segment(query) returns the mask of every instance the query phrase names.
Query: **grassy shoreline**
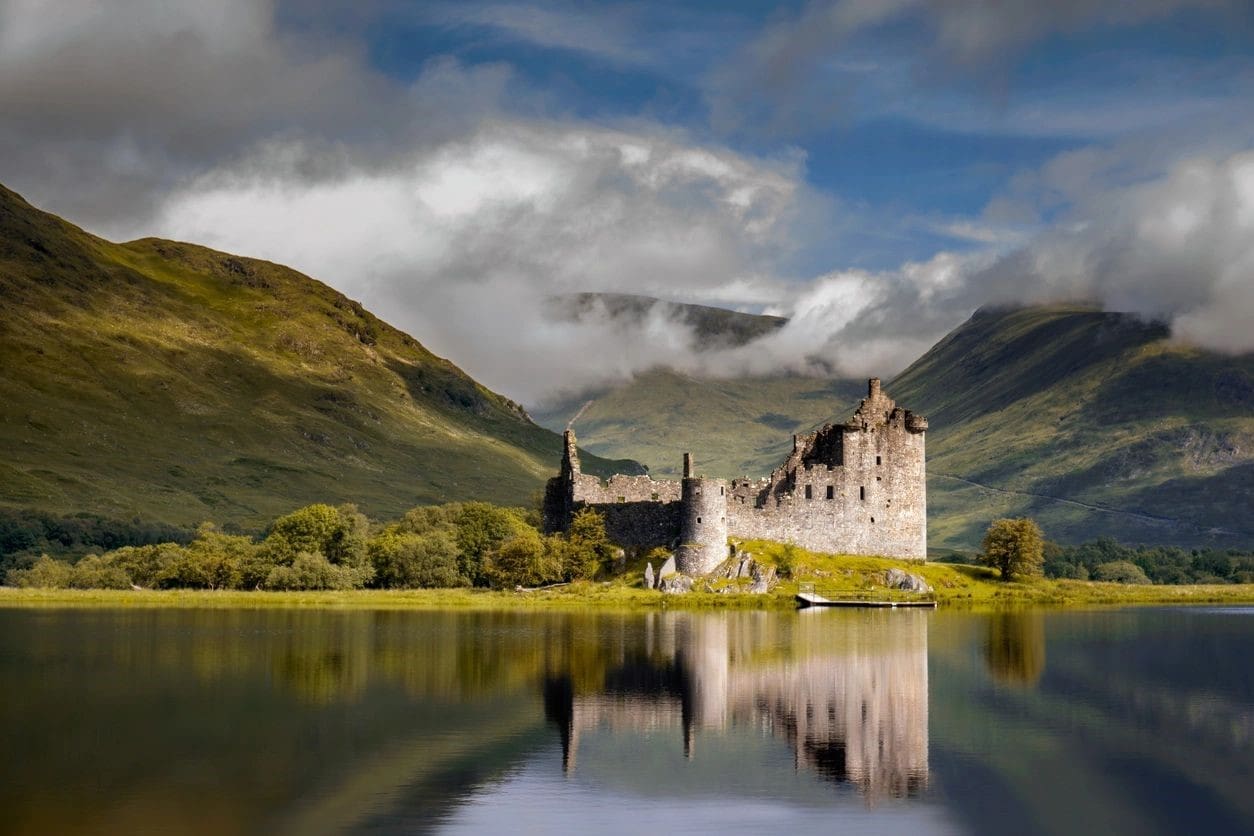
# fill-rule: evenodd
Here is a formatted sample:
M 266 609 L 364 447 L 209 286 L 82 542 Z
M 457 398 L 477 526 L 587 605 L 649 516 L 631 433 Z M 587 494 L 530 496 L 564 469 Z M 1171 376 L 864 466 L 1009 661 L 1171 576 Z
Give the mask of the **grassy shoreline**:
M 773 567 L 783 578 L 769 594 L 747 594 L 748 579 L 697 580 L 693 592 L 673 596 L 642 588 L 644 559 L 635 561 L 611 581 L 575 583 L 533 591 L 471 589 L 355 590 L 349 591 L 131 590 L 22 589 L 0 586 L 0 607 L 263 608 L 367 610 L 430 609 L 497 610 L 601 610 L 608 611 L 745 609 L 784 610 L 795 608 L 795 596 L 803 582 L 812 585 L 816 593 L 835 599 L 910 600 L 935 599 L 940 607 L 950 609 L 992 609 L 1030 606 L 1056 608 L 1103 606 L 1179 604 L 1254 604 L 1254 584 L 1186 585 L 1138 585 L 1040 578 L 1004 583 L 993 570 L 984 567 L 857 556 L 821 554 L 767 541 L 737 541 L 738 553 L 751 555 L 760 567 Z M 885 587 L 886 572 L 893 567 L 920 576 L 934 591 L 929 595 L 919 595 Z
M 451 609 L 474 610 L 698 610 L 731 609 L 788 610 L 795 607 L 796 582 L 785 582 L 768 594 L 697 592 L 671 596 L 619 583 L 582 583 L 556 589 L 525 592 L 458 589 L 277 592 L 225 590 L 93 590 L 0 588 L 0 608 L 253 609 L 412 610 Z M 1184 604 L 1254 604 L 1254 585 L 1126 586 L 1119 584 L 1044 580 L 1029 583 L 991 584 L 994 588 L 951 592 L 938 587 L 936 596 L 916 596 L 885 590 L 873 595 L 853 589 L 840 597 L 888 600 L 935 597 L 942 609 L 993 609 L 1023 607 L 1067 608 L 1105 606 Z

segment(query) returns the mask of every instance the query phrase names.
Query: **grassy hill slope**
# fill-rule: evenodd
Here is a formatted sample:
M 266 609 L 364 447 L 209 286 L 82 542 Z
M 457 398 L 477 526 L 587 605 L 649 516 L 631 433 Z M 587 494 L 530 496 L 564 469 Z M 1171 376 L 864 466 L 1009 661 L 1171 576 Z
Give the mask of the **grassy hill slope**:
M 1254 546 L 1254 523 L 1248 515 L 1254 504 L 1254 356 L 1225 357 L 1172 342 L 1165 326 L 1125 315 L 1070 306 L 979 311 L 900 375 L 888 387 L 895 399 L 929 416 L 932 431 L 928 435 L 929 503 L 932 543 L 972 544 L 991 516 L 1025 513 L 1037 518 L 1052 538 L 1070 542 L 1105 534 L 1132 542 Z
M 520 406 L 494 393 L 331 288 L 286 267 L 152 238 L 125 244 L 109 243 L 39 210 L 0 186 L 0 450 L 0 505 L 191 523 L 206 519 L 255 526 L 308 501 L 356 501 L 370 514 L 395 515 L 420 502 L 475 498 L 524 503 L 557 466 L 561 439 L 531 422 Z M 634 463 L 609 464 L 588 456 L 589 470 L 634 469 Z
M 701 473 L 714 477 L 761 476 L 780 464 L 791 449 L 792 434 L 807 432 L 819 424 L 846 417 L 865 391 L 866 381 L 832 380 L 798 377 L 729 379 L 700 379 L 661 368 L 638 376 L 625 386 L 532 410 L 538 423 L 559 430 L 578 414 L 574 427 L 582 446 L 601 455 L 630 458 L 645 463 L 654 475 L 678 477 L 682 469 L 682 452 L 692 452 Z
M 996 516 L 1028 514 L 1040 520 L 1050 538 L 1071 543 L 1102 536 L 1153 544 L 1254 548 L 1254 365 L 1254 356 L 1226 357 L 1171 342 L 1166 327 L 1126 315 L 1065 306 L 980 311 L 884 387 L 899 403 L 930 418 L 928 444 L 930 543 L 934 548 L 972 548 Z M 865 382 L 803 378 L 704 380 L 656 370 L 612 391 L 597 393 L 575 423 L 582 444 L 601 455 L 634 457 L 662 475 L 676 475 L 682 451 L 692 450 L 702 471 L 713 476 L 762 475 L 778 464 L 789 448 L 792 434 L 847 415 L 864 392 Z M 557 430 L 579 411 L 583 401 L 571 401 L 536 411 L 538 421 Z

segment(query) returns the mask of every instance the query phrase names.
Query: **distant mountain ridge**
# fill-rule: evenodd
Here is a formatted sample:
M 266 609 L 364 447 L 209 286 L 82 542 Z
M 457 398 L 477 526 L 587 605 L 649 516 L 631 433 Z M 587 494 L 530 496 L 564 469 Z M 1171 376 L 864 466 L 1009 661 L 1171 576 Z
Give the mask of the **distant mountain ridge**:
M 205 519 L 254 527 L 301 504 L 315 501 L 356 502 L 373 515 L 395 515 L 419 503 L 471 498 L 526 504 L 559 460 L 561 440 L 533 423 L 519 405 L 483 387 L 457 368 L 338 292 L 287 267 L 186 244 L 149 238 L 120 245 L 93 236 L 0 188 L 0 449 L 0 505 L 194 524 Z M 634 462 L 608 463 L 589 456 L 596 471 L 638 470 Z
M 1254 355 L 1222 356 L 1175 343 L 1163 324 L 1077 306 L 981 309 L 884 387 L 899 404 L 929 417 L 928 449 L 930 541 L 934 547 L 975 547 L 989 521 L 996 516 L 1028 514 L 1040 520 L 1050 537 L 1068 543 L 1109 535 L 1130 542 L 1254 549 Z M 622 386 L 594 394 L 574 425 L 583 446 L 602 455 L 635 457 L 660 473 L 674 475 L 681 452 L 691 450 L 703 471 L 716 477 L 761 476 L 782 460 L 795 433 L 848 416 L 866 381 L 793 377 L 705 379 L 655 369 Z M 573 399 L 532 411 L 540 423 L 557 428 L 584 405 Z
M 697 339 L 694 348 L 698 352 L 740 347 L 777 330 L 787 323 L 787 318 L 761 314 L 750 314 L 704 305 L 674 302 L 641 295 L 599 292 L 586 292 L 551 298 L 554 315 L 570 321 L 585 321 L 598 315 L 633 325 L 641 325 L 653 314 L 687 325 Z

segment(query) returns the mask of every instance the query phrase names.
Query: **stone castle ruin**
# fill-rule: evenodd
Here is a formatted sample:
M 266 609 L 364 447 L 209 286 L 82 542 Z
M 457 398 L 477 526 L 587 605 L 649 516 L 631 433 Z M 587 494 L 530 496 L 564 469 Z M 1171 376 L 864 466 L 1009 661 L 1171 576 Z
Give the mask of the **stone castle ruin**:
M 727 537 L 778 541 L 820 552 L 926 559 L 925 419 L 901 408 L 881 390 L 878 377 L 868 381 L 868 393 L 848 422 L 826 425 L 807 436 L 794 436 L 792 453 L 768 476 L 759 480 L 706 478 L 696 474 L 691 455 L 685 453 L 682 481 L 653 480 L 650 476 L 613 475 L 608 481 L 581 472 L 574 433 L 567 429 L 560 474 L 546 484 L 544 511 L 548 531 L 567 530 L 574 512 L 589 506 L 603 514 L 608 536 L 621 546 L 674 547 L 678 571 L 689 576 L 707 575 L 728 558 Z

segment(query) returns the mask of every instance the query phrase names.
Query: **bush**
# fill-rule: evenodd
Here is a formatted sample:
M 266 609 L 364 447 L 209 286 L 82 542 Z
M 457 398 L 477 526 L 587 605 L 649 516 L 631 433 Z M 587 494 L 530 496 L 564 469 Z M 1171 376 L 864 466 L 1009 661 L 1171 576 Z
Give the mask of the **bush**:
M 1093 571 L 1093 579 L 1099 581 L 1114 582 L 1126 584 L 1150 584 L 1151 580 L 1140 567 L 1129 561 L 1113 561 L 1097 565 Z
M 10 585 L 24 588 L 68 588 L 73 569 L 67 562 L 54 559 L 44 553 L 30 568 L 9 570 L 5 581 Z
M 1041 530 L 1034 521 L 1028 518 L 996 519 L 989 527 L 984 537 L 982 545 L 981 563 L 999 570 L 1004 581 L 1017 577 L 1037 576 L 1042 575 L 1044 543 Z

